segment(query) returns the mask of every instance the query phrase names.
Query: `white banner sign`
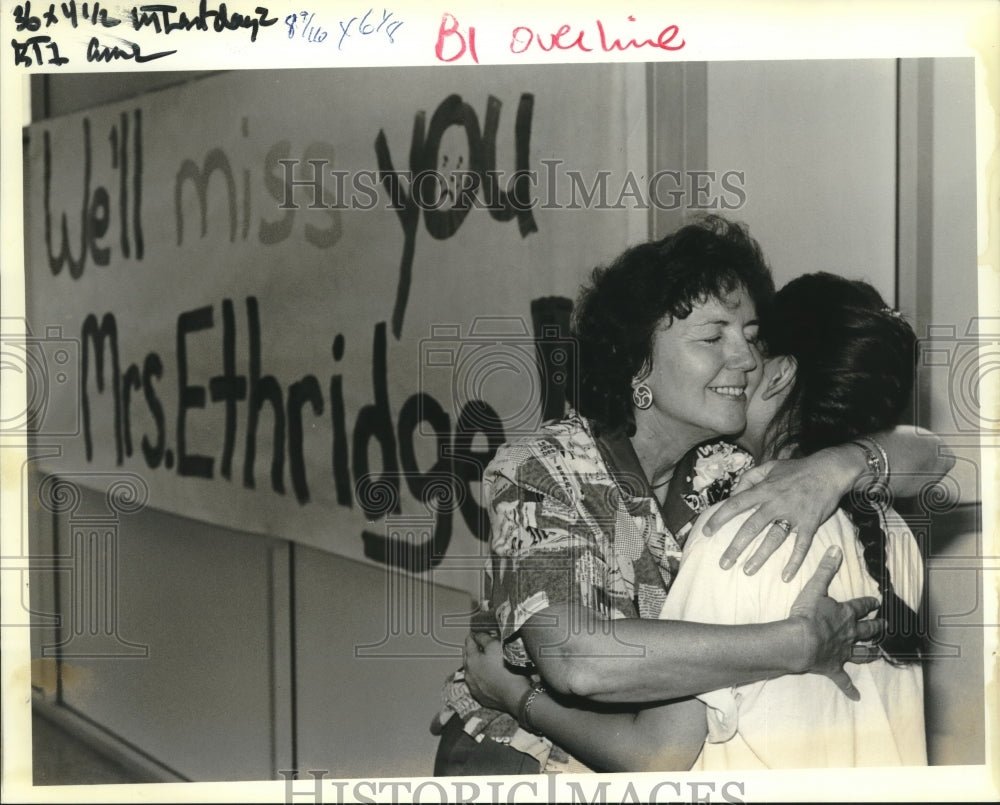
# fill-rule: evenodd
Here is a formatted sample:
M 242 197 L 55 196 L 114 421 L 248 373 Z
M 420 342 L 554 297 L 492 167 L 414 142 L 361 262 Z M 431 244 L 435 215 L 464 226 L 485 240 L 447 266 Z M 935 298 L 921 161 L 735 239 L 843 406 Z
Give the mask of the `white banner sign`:
M 150 505 L 228 527 L 297 540 L 327 550 L 425 572 L 446 557 L 482 556 L 486 534 L 479 482 L 483 467 L 501 442 L 534 429 L 543 416 L 561 412 L 575 351 L 566 334 L 571 301 L 588 272 L 646 234 L 647 206 L 643 67 L 611 64 L 544 68 L 321 70 L 221 74 L 29 128 L 27 226 L 29 323 L 46 388 L 34 396 L 40 445 L 60 445 L 62 454 L 47 464 L 52 473 L 123 469 L 143 475 L 150 488 Z M 664 180 L 656 189 L 666 203 L 677 194 Z

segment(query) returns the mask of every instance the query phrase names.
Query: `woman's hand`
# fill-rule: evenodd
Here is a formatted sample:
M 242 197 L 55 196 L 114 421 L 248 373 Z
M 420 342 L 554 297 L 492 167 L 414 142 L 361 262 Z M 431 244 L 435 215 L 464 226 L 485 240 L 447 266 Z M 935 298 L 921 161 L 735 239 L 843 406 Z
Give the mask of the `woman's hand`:
M 884 620 L 863 618 L 880 605 L 874 597 L 862 597 L 839 603 L 828 596 L 828 588 L 843 559 L 843 552 L 834 546 L 826 552 L 813 576 L 805 585 L 793 603 L 789 616 L 789 620 L 799 620 L 804 627 L 809 659 L 806 671 L 826 675 L 852 700 L 859 701 L 860 695 L 843 666 L 845 662 L 868 662 L 880 656 L 878 646 L 858 644 L 878 638 L 884 628 Z
M 726 569 L 732 567 L 740 555 L 757 535 L 767 530 L 767 535 L 745 565 L 743 570 L 749 575 L 754 574 L 791 533 L 796 534 L 793 552 L 782 573 L 783 580 L 789 581 L 799 570 L 818 527 L 835 512 L 842 497 L 849 492 L 859 475 L 864 473 L 863 454 L 855 448 L 832 448 L 819 451 L 805 458 L 780 460 L 767 462 L 744 473 L 736 487 L 737 492 L 720 505 L 705 524 L 704 532 L 710 534 L 741 512 L 757 507 L 755 511 L 742 525 L 721 558 L 720 565 Z M 784 520 L 790 527 L 786 529 L 774 522 Z
M 515 673 L 508 669 L 504 662 L 501 644 L 499 640 L 483 632 L 471 632 L 466 639 L 463 653 L 466 683 L 475 699 L 485 707 L 508 712 L 516 717 L 518 705 L 523 695 L 531 686 L 530 680 L 525 676 Z

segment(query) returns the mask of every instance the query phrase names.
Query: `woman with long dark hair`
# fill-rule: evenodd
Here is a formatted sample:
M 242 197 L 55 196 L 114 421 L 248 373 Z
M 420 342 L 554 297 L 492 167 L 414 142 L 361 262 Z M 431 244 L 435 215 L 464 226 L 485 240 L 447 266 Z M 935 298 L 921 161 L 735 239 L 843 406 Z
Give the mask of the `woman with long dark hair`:
M 598 713 L 586 702 L 559 697 L 502 669 L 498 644 L 469 641 L 466 675 L 474 692 L 485 701 L 519 711 L 529 727 L 559 743 L 592 768 L 609 771 L 699 768 L 787 768 L 817 766 L 918 765 L 926 763 L 920 659 L 923 633 L 919 618 L 923 574 L 919 551 L 905 523 L 880 501 L 881 488 L 845 495 L 835 513 L 820 526 L 802 568 L 807 573 L 842 563 L 829 577 L 829 594 L 838 599 L 874 595 L 885 628 L 877 640 L 879 658 L 870 663 L 849 666 L 847 671 L 861 698 L 852 702 L 821 676 L 802 674 L 730 685 L 669 704 L 636 712 Z M 823 273 L 795 279 L 779 292 L 761 330 L 765 354 L 763 377 L 749 401 L 744 444 L 762 458 L 810 456 L 831 446 L 858 440 L 857 449 L 885 476 L 887 458 L 865 434 L 895 427 L 909 399 L 914 375 L 915 335 L 907 323 L 866 283 Z M 787 583 L 777 576 L 780 563 L 770 562 L 756 575 L 721 570 L 718 562 L 745 516 L 732 521 L 711 537 L 705 534 L 708 512 L 696 522 L 660 617 L 709 624 L 756 624 L 795 614 L 802 592 L 818 582 L 804 574 Z M 779 548 L 775 558 L 790 558 L 791 544 Z

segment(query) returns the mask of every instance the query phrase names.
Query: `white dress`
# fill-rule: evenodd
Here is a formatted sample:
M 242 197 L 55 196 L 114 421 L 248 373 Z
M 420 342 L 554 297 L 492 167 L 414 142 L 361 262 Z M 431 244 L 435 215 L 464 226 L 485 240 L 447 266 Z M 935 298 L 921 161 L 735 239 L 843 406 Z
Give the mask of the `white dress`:
M 707 693 L 698 697 L 706 704 L 709 734 L 694 769 L 738 769 L 926 765 L 922 672 L 918 663 L 900 668 L 880 659 L 866 664 L 847 663 L 845 667 L 862 697 L 854 703 L 826 676 L 811 674 L 793 675 Z M 867 571 L 852 521 L 841 510 L 820 527 L 799 573 L 785 584 L 779 576 L 792 552 L 793 540 L 789 538 L 753 576 L 746 576 L 741 565 L 763 538 L 758 537 L 731 571 L 719 568 L 719 559 L 747 515 L 734 518 L 711 537 L 706 537 L 701 528 L 714 509 L 707 511 L 696 524 L 685 547 L 680 570 L 661 613 L 661 618 L 723 624 L 759 623 L 782 620 L 830 545 L 842 547 L 845 559 L 829 587 L 829 596 L 839 601 L 862 596 L 879 596 L 876 584 Z M 882 524 L 887 534 L 888 563 L 894 588 L 900 598 L 917 611 L 922 593 L 923 567 L 917 544 L 902 519 L 890 511 Z

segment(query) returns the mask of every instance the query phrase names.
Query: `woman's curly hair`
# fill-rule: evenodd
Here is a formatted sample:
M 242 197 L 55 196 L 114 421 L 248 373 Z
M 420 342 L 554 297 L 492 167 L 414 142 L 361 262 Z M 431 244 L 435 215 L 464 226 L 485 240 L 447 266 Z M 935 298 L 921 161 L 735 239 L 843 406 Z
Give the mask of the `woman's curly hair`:
M 572 331 L 579 351 L 579 375 L 568 385 L 570 401 L 578 412 L 592 421 L 597 430 L 635 432 L 632 402 L 632 380 L 650 370 L 654 335 L 663 320 L 685 319 L 695 306 L 713 298 L 721 299 L 738 288 L 744 288 L 761 315 L 769 305 L 775 292 L 770 272 L 759 246 L 743 225 L 714 215 L 706 216 L 657 241 L 646 242 L 628 249 L 609 265 L 593 270 L 590 284 L 584 287 L 578 300 Z

